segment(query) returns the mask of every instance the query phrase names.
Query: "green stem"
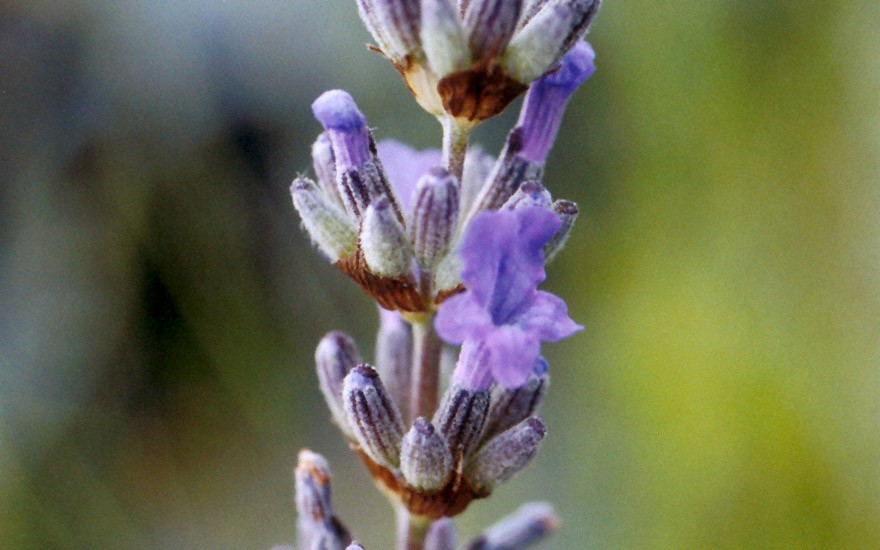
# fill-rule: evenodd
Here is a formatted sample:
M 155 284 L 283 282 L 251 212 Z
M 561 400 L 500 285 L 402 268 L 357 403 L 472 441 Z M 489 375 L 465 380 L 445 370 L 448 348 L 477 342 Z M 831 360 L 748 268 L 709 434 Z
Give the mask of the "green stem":
M 430 419 L 437 408 L 439 393 L 440 357 L 442 346 L 433 326 L 433 315 L 426 315 L 419 319 L 411 321 L 413 336 L 413 363 L 410 400 L 410 421 L 421 416 Z
M 397 523 L 398 531 L 397 550 L 423 550 L 426 535 L 431 522 L 427 518 L 412 515 L 402 504 L 397 507 Z
M 449 172 L 455 176 L 459 182 L 461 182 L 464 168 L 464 164 L 468 145 L 468 138 L 472 127 L 471 123 L 463 122 L 451 116 L 447 115 L 440 119 L 443 127 L 443 161 Z

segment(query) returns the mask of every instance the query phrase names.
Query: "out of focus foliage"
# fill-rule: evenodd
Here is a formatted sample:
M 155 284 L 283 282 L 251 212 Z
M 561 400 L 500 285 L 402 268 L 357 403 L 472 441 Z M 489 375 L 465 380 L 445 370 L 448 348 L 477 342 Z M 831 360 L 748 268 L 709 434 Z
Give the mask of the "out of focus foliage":
M 356 97 L 380 138 L 395 137 L 425 148 L 440 143 L 439 126 L 414 105 L 393 69 L 362 46 L 368 40 L 351 1 L 268 0 L 261 2 L 38 1 L 0 6 L 0 343 L 0 548 L 264 548 L 294 539 L 290 472 L 298 447 L 310 446 L 333 461 L 338 510 L 369 548 L 388 548 L 392 515 L 335 432 L 315 388 L 312 349 L 323 332 L 339 328 L 356 336 L 369 358 L 377 319 L 369 300 L 320 258 L 300 231 L 286 189 L 295 174 L 309 170 L 309 145 L 320 129 L 308 113 L 311 99 L 327 88 L 344 87 Z M 880 545 L 880 270 L 880 4 L 873 0 L 736 2 L 608 0 L 591 31 L 599 72 L 572 101 L 548 168 L 547 186 L 583 206 L 578 231 L 551 269 L 547 288 L 566 298 L 586 333 L 546 350 L 552 371 L 547 443 L 532 470 L 462 516 L 464 535 L 529 499 L 553 500 L 566 521 L 552 548 L 868 548 Z M 486 148 L 497 149 L 516 107 L 478 133 Z

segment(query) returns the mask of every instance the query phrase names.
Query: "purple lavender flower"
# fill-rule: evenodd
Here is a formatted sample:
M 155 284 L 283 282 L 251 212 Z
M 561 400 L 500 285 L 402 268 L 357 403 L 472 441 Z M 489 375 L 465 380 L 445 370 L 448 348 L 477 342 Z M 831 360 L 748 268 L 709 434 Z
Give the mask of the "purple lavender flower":
M 511 211 L 484 212 L 475 217 L 467 229 L 460 250 L 463 266 L 461 278 L 468 291 L 444 301 L 434 322 L 438 333 L 447 343 L 464 344 L 452 382 L 478 389 L 487 388 L 493 379 L 508 388 L 518 387 L 528 379 L 539 353 L 541 341 L 558 341 L 583 328 L 568 317 L 566 305 L 561 299 L 549 293 L 537 290 L 537 286 L 545 279 L 543 246 L 556 234 L 561 222 L 553 213 L 541 208 L 527 207 Z
M 565 107 L 574 91 L 595 72 L 594 60 L 595 54 L 591 46 L 586 41 L 580 40 L 565 56 L 559 70 L 542 77 L 533 83 L 525 99 L 518 123 L 523 140 L 522 148 L 518 154 L 530 161 L 543 163 L 556 137 Z

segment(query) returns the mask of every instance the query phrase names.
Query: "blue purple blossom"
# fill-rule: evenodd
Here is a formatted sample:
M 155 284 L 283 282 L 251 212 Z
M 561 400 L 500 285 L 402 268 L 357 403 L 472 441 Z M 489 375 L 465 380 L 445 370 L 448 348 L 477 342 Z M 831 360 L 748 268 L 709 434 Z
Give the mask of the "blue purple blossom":
M 511 211 L 484 212 L 475 217 L 467 229 L 460 250 L 463 267 L 461 277 L 467 291 L 445 301 L 439 310 L 435 323 L 438 334 L 448 342 L 463 345 L 453 381 L 471 388 L 487 388 L 493 379 L 506 387 L 517 387 L 528 379 L 539 353 L 541 341 L 558 341 L 583 328 L 568 317 L 565 301 L 549 293 L 537 290 L 537 286 L 545 279 L 543 246 L 558 232 L 561 222 L 553 213 L 541 208 L 526 207 Z

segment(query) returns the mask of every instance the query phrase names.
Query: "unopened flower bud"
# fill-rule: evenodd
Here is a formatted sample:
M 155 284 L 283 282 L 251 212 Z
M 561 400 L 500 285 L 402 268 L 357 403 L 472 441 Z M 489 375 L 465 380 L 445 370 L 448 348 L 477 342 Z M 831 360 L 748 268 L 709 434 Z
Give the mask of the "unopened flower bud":
M 468 460 L 466 467 L 466 475 L 476 490 L 482 494 L 490 494 L 496 486 L 506 481 L 524 469 L 537 454 L 545 433 L 545 426 L 537 417 L 531 417 L 493 438 Z
M 333 331 L 324 336 L 316 349 L 315 358 L 320 389 L 336 423 L 348 437 L 354 437 L 345 412 L 342 395 L 343 387 L 343 382 L 346 376 L 361 360 L 356 344 L 350 337 L 339 331 Z
M 551 240 L 545 245 L 544 250 L 546 262 L 550 262 L 564 246 L 572 230 L 579 213 L 578 206 L 573 202 L 565 200 L 556 200 L 552 206 L 554 211 L 562 221 L 560 228 Z
M 422 7 L 421 40 L 424 51 L 432 71 L 440 78 L 450 73 L 467 68 L 471 61 L 469 49 L 465 33 L 451 0 L 423 0 Z
M 539 180 L 543 174 L 543 162 L 539 163 L 532 162 L 519 155 L 523 142 L 523 129 L 517 126 L 509 133 L 503 149 L 490 174 L 487 178 L 470 211 L 470 216 L 481 210 L 496 210 L 502 207 L 505 203 L 519 188 L 526 180 Z
M 526 207 L 538 207 L 547 209 L 551 209 L 552 198 L 549 192 L 538 180 L 529 180 L 522 184 L 518 190 L 508 199 L 502 208 L 512 210 L 517 208 Z
M 502 52 L 508 44 L 516 28 L 522 8 L 523 0 L 469 0 L 463 8 L 463 18 L 465 26 L 469 33 L 469 45 L 474 56 L 478 58 L 491 58 Z
M 365 550 L 365 549 L 361 544 L 356 541 L 354 541 L 345 549 L 348 550 Z
M 454 522 L 451 518 L 445 517 L 437 520 L 432 523 L 425 538 L 425 550 L 455 550 L 457 536 Z
M 307 231 L 320 250 L 326 255 L 331 262 L 336 262 L 342 257 L 346 257 L 355 251 L 357 244 L 357 236 L 356 229 L 348 215 L 331 202 L 321 190 L 312 181 L 305 178 L 297 178 L 291 187 L 291 192 L 293 203 Z
M 598 11 L 600 0 L 572 0 L 565 2 L 544 3 L 528 18 L 528 22 L 516 33 L 505 52 L 503 64 L 511 75 L 521 81 L 528 82 L 536 79 L 553 67 L 584 33 Z
M 462 181 L 460 187 L 460 206 L 461 212 L 468 212 L 487 178 L 490 174 L 495 164 L 495 158 L 491 155 L 487 154 L 479 145 L 474 145 L 468 148 L 464 166 Z
M 412 365 L 412 326 L 402 318 L 398 312 L 390 311 L 380 307 L 380 327 L 377 335 L 375 355 L 375 366 L 388 392 L 399 408 L 404 418 L 409 418 L 410 385 Z
M 406 56 L 419 49 L 420 0 L 358 0 L 359 14 L 385 55 L 390 58 L 392 62 L 399 64 L 405 60 Z
M 455 178 L 445 169 L 437 167 L 428 171 L 418 182 L 411 231 L 411 239 L 415 258 L 420 268 L 429 272 L 433 271 L 437 264 L 447 253 L 458 220 L 459 204 L 459 189 Z
M 400 469 L 409 485 L 419 490 L 429 492 L 439 489 L 448 479 L 452 469 L 452 456 L 445 440 L 435 429 L 433 425 L 423 417 L 419 417 L 414 422 L 410 430 L 403 439 L 400 460 Z
M 525 548 L 540 541 L 558 528 L 560 522 L 551 505 L 546 503 L 527 503 L 514 513 L 495 524 L 485 531 L 482 535 L 465 546 L 465 550 L 507 550 Z
M 329 198 L 340 207 L 344 206 L 338 191 L 336 180 L 336 165 L 331 143 L 329 138 L 326 133 L 322 133 L 314 143 L 312 147 L 312 151 L 313 167 L 315 171 L 318 184 L 327 197 Z
M 484 426 L 490 403 L 490 395 L 488 390 L 475 390 L 452 383 L 444 395 L 433 422 L 443 435 L 456 463 L 464 457 L 479 444 L 484 430 Z
M 388 200 L 398 220 L 403 221 L 400 210 L 381 165 L 375 155 L 375 145 L 366 124 L 366 120 L 349 94 L 341 90 L 330 90 L 317 98 L 312 105 L 313 112 L 316 118 L 323 126 L 332 148 L 335 162 L 336 178 L 339 194 L 346 209 L 355 219 L 360 220 L 370 202 L 383 198 Z
M 367 265 L 374 274 L 387 277 L 401 277 L 409 274 L 412 269 L 412 251 L 408 240 L 404 232 L 404 228 L 396 216 L 391 204 L 387 199 L 381 198 L 368 206 L 363 218 L 360 239 L 361 248 Z
M 351 540 L 349 533 L 334 515 L 331 500 L 331 476 L 328 464 L 322 456 L 305 449 L 300 452 L 298 464 L 295 473 L 296 501 L 298 516 L 297 528 L 299 541 L 298 547 L 303 549 L 344 550 Z
M 526 383 L 517 388 L 509 389 L 497 384 L 492 391 L 492 401 L 487 421 L 485 438 L 487 439 L 503 432 L 537 412 L 543 400 L 549 385 L 549 371 L 547 363 L 543 357 L 539 357 L 536 362 L 535 368 Z
M 398 409 L 386 391 L 376 371 L 368 365 L 359 365 L 348 374 L 343 385 L 343 396 L 345 410 L 355 436 L 363 451 L 377 464 L 388 467 L 397 467 L 399 463 L 400 446 L 403 433 L 401 417 Z

